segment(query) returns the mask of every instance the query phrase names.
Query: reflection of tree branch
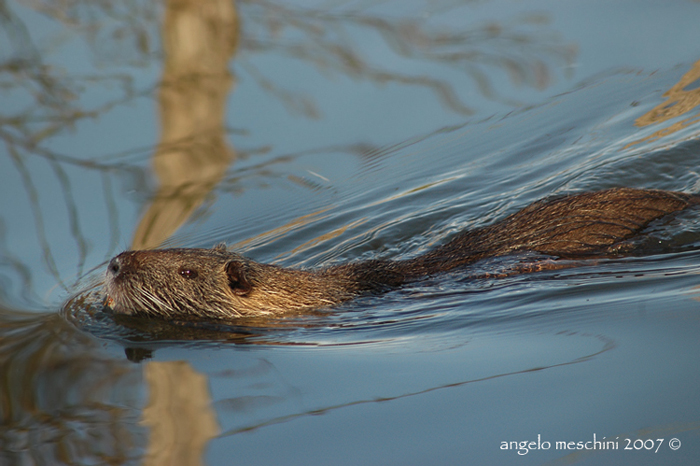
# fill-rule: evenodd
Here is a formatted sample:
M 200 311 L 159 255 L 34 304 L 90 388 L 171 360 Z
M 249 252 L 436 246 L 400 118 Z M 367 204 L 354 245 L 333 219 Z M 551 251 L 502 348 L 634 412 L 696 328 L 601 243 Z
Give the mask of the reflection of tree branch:
M 25 99 L 24 108 L 11 115 L 7 114 L 0 116 L 0 128 L 11 129 L 21 134 L 23 138 L 34 144 L 84 119 L 96 117 L 108 111 L 113 107 L 136 96 L 132 84 L 132 78 L 125 74 L 83 76 L 77 75 L 68 76 L 60 73 L 56 68 L 43 63 L 42 55 L 46 50 L 38 51 L 34 45 L 32 38 L 23 22 L 12 12 L 4 0 L 0 0 L 0 32 L 5 32 L 11 45 L 10 57 L 0 57 L 0 87 L 23 91 Z M 92 86 L 99 83 L 111 86 L 115 83 L 120 85 L 123 96 L 89 111 L 81 106 L 79 98 L 87 86 Z
M 158 41 L 156 37 L 158 31 L 152 27 L 159 22 L 161 2 L 144 0 L 128 1 L 98 0 L 22 0 L 29 6 L 47 16 L 63 23 L 70 28 L 84 33 L 95 50 L 94 58 L 99 62 L 112 65 L 125 63 L 130 66 L 150 66 L 154 53 L 154 46 Z
M 109 172 L 117 168 L 127 172 L 134 172 L 138 171 L 135 167 L 123 164 L 108 165 L 88 160 L 82 160 L 57 154 L 47 149 L 43 149 L 24 139 L 17 139 L 0 129 L 0 138 L 4 135 L 5 146 L 15 167 L 20 175 L 33 215 L 36 234 L 41 246 L 42 256 L 48 268 L 49 272 L 56 280 L 62 288 L 67 289 L 67 285 L 62 280 L 50 246 L 40 202 L 40 191 L 33 179 L 32 172 L 28 169 L 25 155 L 36 155 L 45 159 L 51 168 L 60 186 L 67 213 L 68 225 L 72 236 L 76 242 L 78 254 L 76 262 L 78 276 L 82 275 L 84 266 L 88 251 L 88 242 L 82 231 L 78 204 L 72 194 L 72 182 L 64 167 L 71 164 L 79 167 L 98 169 L 102 174 L 104 180 Z M 113 194 L 109 183 L 103 183 L 107 210 L 112 212 L 116 210 Z M 116 215 L 110 217 L 112 244 L 116 249 L 118 234 L 118 227 L 115 223 Z
M 103 171 L 101 174 L 103 193 L 107 210 L 107 217 L 109 224 L 110 240 L 107 250 L 112 251 L 116 250 L 120 238 L 119 217 L 119 211 L 112 195 L 113 191 L 112 183 L 110 173 Z
M 615 342 L 604 336 L 595 337 L 603 343 L 603 347 L 599 350 L 593 353 L 565 362 L 516 371 L 493 375 L 480 378 L 445 384 L 399 395 L 383 397 L 379 397 L 363 400 L 358 400 L 299 413 L 282 416 L 261 422 L 255 425 L 247 426 L 230 430 L 220 435 L 221 438 L 255 430 L 261 428 L 283 423 L 307 416 L 313 416 L 330 412 L 336 410 L 364 404 L 391 401 L 417 396 L 440 390 L 464 386 L 470 384 L 483 382 L 496 379 L 551 369 L 580 363 L 588 361 L 615 348 L 616 346 Z
M 68 211 L 68 223 L 78 251 L 78 268 L 82 268 L 88 245 L 81 229 L 80 211 L 70 190 L 82 182 L 83 173 L 90 172 L 102 178 L 110 226 L 112 247 L 117 247 L 119 234 L 113 190 L 108 181 L 115 174 L 143 182 L 146 172 L 144 159 L 154 154 L 154 147 L 130 149 L 116 153 L 84 157 L 59 152 L 46 144 L 52 137 L 89 120 L 96 119 L 140 97 L 162 97 L 169 93 L 193 104 L 195 99 L 221 101 L 225 98 L 207 91 L 211 65 L 200 61 L 201 70 L 191 76 L 203 81 L 188 83 L 204 92 L 187 97 L 179 86 L 189 81 L 187 76 L 138 86 L 132 68 L 150 66 L 167 52 L 167 38 L 158 38 L 160 22 L 168 11 L 161 2 L 96 0 L 19 0 L 22 4 L 67 27 L 43 41 L 38 32 L 27 28 L 12 2 L 0 0 L 0 36 L 9 46 L 0 51 L 0 89 L 12 91 L 13 105 L 0 110 L 0 140 L 11 154 L 30 200 L 42 252 L 51 274 L 59 278 L 50 251 L 42 213 L 38 209 L 39 184 L 27 167 L 29 155 L 46 159 L 62 191 Z M 428 90 L 445 106 L 460 115 L 474 112 L 459 95 L 460 87 L 439 75 L 373 62 L 358 38 L 371 34 L 400 59 L 431 67 L 440 66 L 463 73 L 488 98 L 500 98 L 492 87 L 493 69 L 505 71 L 513 83 L 544 87 L 549 81 L 552 62 L 570 61 L 575 52 L 557 34 L 529 27 L 535 23 L 528 18 L 458 30 L 437 30 L 424 19 L 386 17 L 361 9 L 303 9 L 268 0 L 238 0 L 244 26 L 239 48 L 248 53 L 279 53 L 325 72 L 341 73 L 353 79 L 412 86 Z M 176 154 L 194 153 L 203 154 L 223 153 L 229 143 L 224 123 L 216 144 L 202 142 L 213 126 L 189 125 L 193 135 L 183 131 L 163 139 L 155 151 L 168 171 Z M 241 71 L 252 77 L 266 92 L 281 100 L 290 111 L 314 117 L 320 113 L 311 97 L 286 89 L 272 77 L 264 75 L 249 60 L 240 62 Z M 85 41 L 93 52 L 93 63 L 107 67 L 81 74 L 52 65 L 51 53 L 74 36 Z M 221 43 L 234 46 L 233 27 L 210 32 L 223 39 Z M 250 167 L 247 172 L 270 178 L 276 175 L 269 165 Z M 222 189 L 242 189 L 234 184 L 241 178 L 229 176 Z M 216 176 L 201 184 L 204 193 L 218 183 Z M 368 151 L 350 147 L 336 150 L 366 156 Z M 272 164 L 298 157 L 302 153 L 277 158 Z M 173 224 L 182 223 L 191 212 L 185 211 Z M 216 76 L 227 74 L 228 59 Z M 201 113 L 191 115 L 195 121 L 204 122 Z M 319 185 L 301 181 L 303 185 L 315 190 Z M 168 200 L 168 190 L 156 196 Z M 70 167 L 84 170 L 75 176 Z M 100 100 L 95 100 L 95 90 L 100 91 Z M 457 5 L 442 6 L 444 12 Z M 174 112 L 165 112 L 168 119 Z
M 0 218 L 0 265 L 4 266 L 8 266 L 20 277 L 22 286 L 21 288 L 26 298 L 30 294 L 33 289 L 31 269 L 8 249 L 6 245 L 6 235 L 5 230 L 6 228 L 4 222 Z M 3 303 L 7 303 L 8 301 L 7 291 L 4 287 L 0 287 L 0 297 Z
M 69 226 L 71 233 L 77 244 L 78 254 L 76 262 L 78 276 L 82 275 L 84 265 L 88 250 L 88 244 L 86 239 L 81 230 L 80 225 L 77 204 L 72 194 L 71 184 L 68 176 L 61 164 L 57 163 L 56 161 L 52 161 L 51 166 L 61 186 L 61 191 L 64 198 L 68 219 Z
M 319 111 L 311 98 L 281 89 L 268 79 L 250 62 L 242 62 L 241 66 L 257 83 L 261 88 L 278 98 L 291 112 L 299 113 L 310 118 L 319 118 Z
M 430 30 L 425 20 L 385 18 L 360 11 L 327 11 L 296 8 L 264 0 L 244 0 L 240 2 L 245 24 L 242 48 L 249 52 L 276 52 L 313 64 L 322 70 L 339 72 L 358 79 L 365 79 L 378 83 L 398 83 L 430 89 L 444 104 L 457 113 L 469 114 L 474 111 L 462 102 L 452 84 L 447 80 L 424 74 L 411 74 L 371 64 L 360 53 L 361 48 L 352 42 L 353 29 L 378 34 L 386 45 L 400 57 L 464 70 L 485 97 L 496 98 L 486 67 L 504 69 L 514 84 L 528 84 L 542 89 L 551 80 L 549 60 L 570 62 L 576 52 L 572 46 L 563 44 L 558 34 L 528 30 L 528 25 L 541 25 L 547 21 L 542 17 L 521 18 L 505 23 L 492 23 L 466 31 Z M 127 74 L 102 76 L 62 76 L 42 62 L 24 25 L 3 0 L 0 4 L 0 23 L 15 48 L 15 58 L 0 63 L 0 86 L 24 88 L 34 101 L 25 112 L 11 117 L 0 117 L 0 126 L 27 130 L 26 120 L 53 122 L 23 135 L 35 143 L 85 118 L 94 118 L 139 95 L 152 94 L 153 88 L 137 93 L 133 88 L 132 77 Z M 109 60 L 110 65 L 126 62 L 131 66 L 149 64 L 157 51 L 154 25 L 158 21 L 160 5 L 152 2 L 122 2 L 73 0 L 23 0 L 32 8 L 87 35 L 94 48 L 106 43 L 121 47 L 122 54 L 95 52 L 96 60 Z M 289 109 L 313 117 L 319 114 L 310 99 L 282 89 L 247 63 L 244 68 L 261 87 L 281 99 Z M 86 85 L 109 84 L 115 81 L 121 85 L 123 97 L 91 110 L 81 108 L 78 99 Z M 37 109 L 43 114 L 36 119 Z
M 50 272 L 61 286 L 65 288 L 65 284 L 63 284 L 55 262 L 46 236 L 45 227 L 41 213 L 39 202 L 39 195 L 28 170 L 22 158 L 12 147 L 8 147 L 10 155 L 20 175 L 30 202 L 36 228 L 37 235 L 42 249 L 44 259 L 48 267 Z
M 2 138 L 6 139 L 12 132 L 20 136 L 27 145 L 34 147 L 44 140 L 66 129 L 72 128 L 80 121 L 97 118 L 118 106 L 129 102 L 138 97 L 152 93 L 152 87 L 138 92 L 133 89 L 130 77 L 116 75 L 100 77 L 72 75 L 55 78 L 49 69 L 30 70 L 26 68 L 9 70 L 0 65 L 0 76 L 12 75 L 14 80 L 1 82 L 0 86 L 24 89 L 27 95 L 33 102 L 26 105 L 24 109 L 12 115 L 0 115 L 0 129 L 4 129 Z M 83 86 L 102 84 L 109 86 L 115 82 L 121 84 L 122 95 L 114 98 L 92 109 L 86 109 L 75 103 Z M 62 85 L 66 82 L 72 82 L 75 88 L 71 90 Z
M 141 371 L 131 363 L 114 359 L 100 353 L 96 340 L 78 331 L 57 314 L 35 316 L 19 315 L 9 310 L 0 308 L 0 379 L 3 385 L 0 394 L 0 464 L 103 464 L 107 457 L 112 465 L 127 463 L 144 443 L 144 429 L 137 424 L 138 409 L 135 402 L 140 397 Z
M 427 75 L 411 75 L 373 65 L 364 59 L 350 39 L 353 28 L 379 34 L 383 40 L 398 56 L 463 70 L 476 84 L 482 94 L 490 98 L 497 98 L 484 67 L 504 69 L 514 84 L 527 84 L 540 89 L 546 87 L 551 79 L 550 67 L 547 62 L 553 59 L 570 63 L 576 52 L 573 46 L 561 43 L 561 38 L 552 33 L 547 35 L 522 28 L 535 23 L 540 26 L 547 21 L 544 17 L 527 17 L 504 24 L 492 23 L 464 32 L 431 31 L 423 22 L 413 19 L 388 19 L 357 12 L 330 12 L 289 7 L 269 1 L 241 1 L 251 10 L 258 8 L 263 10 L 258 14 L 248 12 L 246 16 L 252 24 L 245 31 L 255 30 L 257 24 L 257 34 L 248 32 L 244 35 L 243 49 L 255 52 L 275 52 L 313 64 L 321 70 L 336 71 L 348 76 L 380 83 L 398 83 L 424 87 L 433 91 L 449 109 L 459 113 L 470 114 L 474 111 L 461 102 L 453 86 L 448 80 Z M 275 88 L 267 81 L 261 83 L 259 75 L 253 75 L 265 90 L 275 89 L 274 93 L 282 96 L 285 104 L 289 104 L 286 92 Z

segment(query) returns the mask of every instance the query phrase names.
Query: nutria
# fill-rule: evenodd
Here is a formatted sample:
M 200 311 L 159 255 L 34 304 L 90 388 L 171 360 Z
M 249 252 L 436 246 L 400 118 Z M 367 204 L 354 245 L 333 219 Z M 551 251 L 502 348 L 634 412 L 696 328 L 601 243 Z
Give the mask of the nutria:
M 106 275 L 107 303 L 115 313 L 177 319 L 227 319 L 244 316 L 276 315 L 295 310 L 307 310 L 333 305 L 365 293 L 377 292 L 423 277 L 465 266 L 482 259 L 522 252 L 534 252 L 550 257 L 554 263 L 558 259 L 577 259 L 618 254 L 651 221 L 700 202 L 700 196 L 669 191 L 617 188 L 538 201 L 492 225 L 463 232 L 447 243 L 415 258 L 404 260 L 374 260 L 353 262 L 312 271 L 294 269 L 259 263 L 228 250 L 222 245 L 209 249 L 172 249 L 123 252 L 110 261 Z

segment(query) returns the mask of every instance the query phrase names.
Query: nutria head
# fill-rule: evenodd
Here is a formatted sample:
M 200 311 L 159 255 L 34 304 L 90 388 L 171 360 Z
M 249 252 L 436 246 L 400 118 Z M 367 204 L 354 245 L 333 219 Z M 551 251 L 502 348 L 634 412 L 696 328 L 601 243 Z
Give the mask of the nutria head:
M 107 302 L 114 312 L 129 315 L 142 315 L 166 318 L 224 318 L 245 315 L 249 305 L 245 302 L 253 287 L 251 267 L 252 262 L 220 245 L 212 249 L 175 249 L 132 251 L 123 252 L 111 260 L 106 270 L 106 282 Z M 265 313 L 258 311 L 257 315 Z
M 270 315 L 329 306 L 353 297 L 357 294 L 357 280 L 353 278 L 353 268 L 345 266 L 313 272 L 259 263 L 227 250 L 223 244 L 210 249 L 175 249 L 126 251 L 113 258 L 107 267 L 105 285 L 107 297 L 106 303 L 115 313 L 173 319 L 227 319 Z

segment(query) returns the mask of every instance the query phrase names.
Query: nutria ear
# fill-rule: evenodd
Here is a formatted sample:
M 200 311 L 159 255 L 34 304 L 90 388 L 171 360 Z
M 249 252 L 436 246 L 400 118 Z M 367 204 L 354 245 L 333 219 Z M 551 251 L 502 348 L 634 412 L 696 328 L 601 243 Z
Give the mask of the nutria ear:
M 251 291 L 252 287 L 247 275 L 247 271 L 245 265 L 238 261 L 231 261 L 226 264 L 225 269 L 229 281 L 229 285 L 234 293 L 238 295 L 246 295 Z

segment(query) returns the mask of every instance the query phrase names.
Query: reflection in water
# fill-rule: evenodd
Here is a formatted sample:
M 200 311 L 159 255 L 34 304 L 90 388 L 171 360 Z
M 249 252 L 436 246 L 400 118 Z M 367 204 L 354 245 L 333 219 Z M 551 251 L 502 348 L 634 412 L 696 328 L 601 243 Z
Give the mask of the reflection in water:
M 141 396 L 142 377 L 140 368 L 124 360 L 116 360 L 100 353 L 98 343 L 92 338 L 79 332 L 57 314 L 27 317 L 0 308 L 0 419 L 0 464 L 101 464 L 104 458 L 112 458 L 111 464 L 129 463 L 144 447 L 144 429 L 138 426 L 139 407 L 142 403 Z
M 582 363 L 593 359 L 616 348 L 616 342 L 602 335 L 594 336 L 602 345 L 601 349 L 592 353 L 564 362 L 546 365 L 510 372 L 499 373 L 476 379 L 464 380 L 443 385 L 430 387 L 425 389 L 394 396 L 379 397 L 363 400 L 354 400 L 346 403 L 318 408 L 305 412 L 297 413 L 267 420 L 258 424 L 240 427 L 221 434 L 221 436 L 230 436 L 273 425 L 288 422 L 306 416 L 315 416 L 336 410 L 369 403 L 380 403 L 418 396 L 437 391 L 459 387 L 471 384 L 486 382 L 496 379 L 552 369 Z M 575 332 L 568 335 L 574 336 Z
M 138 192 L 149 192 L 142 161 L 149 156 L 159 184 L 133 236 L 133 247 L 152 247 L 161 244 L 209 197 L 235 156 L 227 141 L 225 102 L 233 80 L 227 68 L 236 48 L 244 52 L 236 61 L 236 72 L 256 82 L 268 96 L 279 98 L 289 110 L 313 117 L 319 114 L 312 99 L 305 98 L 301 90 L 287 91 L 288 82 L 259 70 L 249 57 L 272 54 L 329 72 L 378 84 L 388 83 L 427 88 L 451 111 L 468 115 L 475 111 L 464 99 L 463 80 L 444 76 L 466 75 L 481 95 L 502 100 L 493 83 L 504 73 L 514 84 L 545 88 L 560 67 L 570 65 L 577 51 L 549 26 L 547 16 L 536 15 L 453 28 L 439 27 L 430 15 L 442 16 L 471 2 L 426 3 L 420 15 L 392 17 L 362 5 L 337 5 L 333 8 L 292 6 L 286 2 L 250 1 L 164 2 L 163 21 L 158 2 L 96 2 L 81 0 L 2 2 L 0 37 L 7 38 L 10 48 L 0 54 L 0 83 L 20 105 L 0 108 L 0 135 L 22 180 L 34 219 L 34 226 L 44 261 L 57 283 L 68 274 L 55 260 L 56 247 L 46 229 L 52 218 L 40 207 L 59 195 L 41 187 L 59 183 L 70 235 L 75 241 L 77 276 L 83 275 L 90 243 L 84 231 L 88 208 L 71 193 L 94 177 L 104 190 L 91 192 L 90 205 L 101 204 L 109 227 L 109 254 L 121 245 L 121 231 L 115 187 L 125 184 Z M 115 109 L 126 109 L 140 97 L 157 95 L 162 132 L 156 149 L 132 147 L 117 153 L 112 148 L 96 155 L 67 153 L 47 142 L 82 125 L 108 115 Z M 95 67 L 81 73 L 63 69 L 53 47 L 63 48 L 64 37 L 85 41 Z M 402 60 L 409 60 L 419 65 L 402 70 L 396 61 L 374 63 L 363 40 L 370 35 Z M 17 11 L 27 7 L 36 10 L 61 31 L 47 33 L 29 28 Z M 159 56 L 165 56 L 161 85 L 142 84 L 140 72 L 157 63 Z M 32 158 L 50 168 L 49 180 L 40 177 L 27 163 Z M 345 152 L 356 154 L 362 140 Z M 264 166 L 256 172 L 269 177 Z M 436 72 L 438 66 L 448 72 Z
M 544 364 L 538 357 L 516 370 L 491 369 L 482 377 L 462 377 L 438 384 L 428 379 L 420 388 L 406 391 L 400 384 L 379 397 L 343 395 L 308 406 L 294 404 L 291 413 L 280 415 L 286 409 L 268 410 L 271 405 L 289 407 L 299 396 L 299 387 L 289 384 L 262 355 L 223 364 L 223 371 L 210 372 L 218 378 L 239 378 L 235 389 L 220 393 L 215 405 L 218 412 L 228 413 L 235 425 L 220 433 L 208 386 L 208 378 L 183 361 L 149 362 L 141 366 L 99 357 L 94 339 L 77 332 L 55 315 L 37 319 L 2 323 L 0 330 L 0 374 L 13 390 L 2 393 L 3 426 L 11 426 L 0 431 L 0 441 L 15 448 L 2 448 L 4 458 L 15 460 L 21 456 L 38 455 L 47 463 L 85 464 L 101 455 L 113 464 L 136 463 L 150 465 L 201 464 L 203 451 L 210 438 L 225 437 L 363 405 L 399 400 L 476 384 L 490 384 L 496 380 L 589 362 L 616 348 L 616 341 L 602 335 L 590 336 L 567 331 L 563 338 L 582 337 L 594 345 L 581 356 L 574 355 Z M 54 433 L 45 450 L 29 452 L 34 442 L 45 440 L 41 436 L 27 439 L 28 445 L 17 444 L 15 429 L 21 428 L 35 435 Z M 67 459 L 58 452 L 58 448 L 67 449 L 73 455 Z M 141 388 L 148 385 L 147 402 L 142 399 Z M 79 442 L 91 435 L 95 437 L 86 446 Z M 500 347 L 501 339 L 491 342 Z M 533 339 L 542 339 L 539 331 Z M 140 425 L 149 428 L 147 434 Z
M 678 83 L 662 94 L 666 99 L 665 103 L 660 104 L 646 114 L 639 118 L 635 122 L 637 126 L 645 126 L 656 123 L 660 123 L 687 113 L 700 105 L 700 61 L 697 61 L 690 70 L 683 75 Z
M 235 50 L 238 39 L 238 15 L 231 0 L 213 0 L 203 3 L 197 0 L 172 0 L 166 2 L 162 33 L 165 58 L 163 77 L 158 96 L 160 122 L 162 127 L 159 146 L 153 156 L 153 166 L 158 182 L 157 192 L 137 227 L 132 244 L 133 249 L 157 247 L 172 235 L 192 214 L 221 180 L 234 157 L 233 151 L 227 147 L 225 128 L 225 106 L 232 79 L 228 69 L 228 63 Z
M 293 58 L 315 66 L 325 72 L 334 72 L 352 78 L 382 84 L 398 84 L 430 89 L 450 111 L 468 115 L 474 114 L 474 109 L 464 102 L 455 86 L 438 72 L 415 74 L 373 62 L 364 49 L 352 39 L 373 35 L 400 57 L 421 62 L 431 67 L 444 66 L 458 70 L 470 78 L 482 95 L 495 99 L 502 99 L 492 82 L 496 77 L 493 70 L 505 71 L 515 85 L 526 84 L 542 90 L 551 83 L 554 68 L 571 65 L 577 52 L 574 45 L 565 43 L 557 33 L 547 28 L 550 19 L 545 14 L 524 16 L 509 20 L 476 25 L 460 30 L 430 25 L 431 7 L 442 13 L 470 2 L 426 5 L 422 13 L 413 17 L 395 18 L 371 12 L 371 5 L 347 7 L 341 4 L 330 10 L 297 7 L 283 2 L 244 0 L 239 3 L 248 13 L 243 44 L 245 50 L 257 52 L 274 52 L 285 58 Z M 264 89 L 279 97 L 289 109 L 312 116 L 319 115 L 312 101 L 285 91 L 260 73 L 249 61 L 240 65 Z
M 662 95 L 666 100 L 636 120 L 635 125 L 642 127 L 654 124 L 660 124 L 669 120 L 689 113 L 700 105 L 700 60 L 695 62 L 692 68 L 682 76 L 680 80 Z M 689 116 L 646 137 L 630 143 L 626 147 L 644 142 L 653 141 L 677 132 L 700 121 L 700 116 Z
M 83 203 L 96 201 L 74 197 L 73 189 L 94 174 L 104 189 L 105 221 L 110 223 L 110 248 L 118 247 L 120 230 L 112 186 L 129 179 L 139 192 L 147 192 L 141 161 L 151 157 L 158 186 L 133 236 L 132 246 L 139 248 L 159 246 L 196 211 L 219 184 L 235 156 L 227 140 L 225 104 L 233 81 L 228 69 L 236 47 L 250 54 L 272 53 L 354 79 L 429 89 L 448 110 L 464 115 L 475 113 L 474 105 L 464 101 L 465 90 L 436 74 L 404 70 L 373 62 L 358 39 L 373 34 L 399 58 L 420 62 L 419 71 L 440 66 L 463 73 L 483 96 L 506 101 L 492 83 L 505 72 L 512 82 L 544 89 L 551 81 L 554 69 L 572 62 L 576 50 L 547 26 L 545 17 L 521 18 L 456 30 L 431 27 L 424 18 L 390 19 L 361 9 L 328 11 L 289 7 L 285 2 L 166 0 L 161 24 L 157 2 L 30 1 L 25 3 L 81 35 L 96 49 L 95 61 L 103 67 L 87 77 L 65 72 L 50 64 L 48 51 L 41 50 L 10 2 L 0 0 L 0 33 L 8 37 L 13 48 L 11 56 L 0 55 L 0 85 L 26 99 L 21 108 L 0 108 L 0 138 L 23 182 L 44 260 L 58 283 L 65 274 L 56 262 L 40 201 L 62 195 L 71 236 L 75 241 L 77 269 L 82 273 L 89 243 L 82 229 Z M 146 464 L 200 463 L 207 441 L 218 433 L 218 427 L 206 379 L 185 362 L 146 362 L 141 366 L 100 355 L 98 343 L 55 315 L 11 320 L 10 311 L 0 310 L 1 458 L 10 462 L 43 463 L 126 463 L 145 459 Z M 101 117 L 143 95 L 156 97 L 162 134 L 156 148 L 130 148 L 120 153 L 79 156 L 63 153 L 53 144 L 55 135 L 63 135 L 80 123 Z M 321 115 L 311 98 L 285 89 L 288 83 L 275 81 L 245 58 L 236 61 L 237 70 L 255 80 L 266 93 L 281 99 L 288 109 L 313 118 Z M 147 67 L 158 61 L 158 31 L 161 36 L 164 57 L 162 81 L 155 92 L 151 83 L 137 90 L 131 67 Z M 32 168 L 28 161 L 44 163 L 62 191 L 57 196 Z M 8 261 L 7 246 L 1 256 L 31 284 L 31 268 L 18 260 Z M 393 397 L 398 398 L 475 382 L 470 380 Z M 695 89 L 685 89 L 692 79 L 668 100 L 694 95 Z M 321 409 L 325 411 L 377 400 L 361 400 Z M 205 329 L 196 336 L 220 334 L 219 329 Z M 149 386 L 148 403 L 142 399 L 142 386 Z M 90 92 L 102 95 L 97 102 L 84 97 Z M 12 227 L 12 219 L 0 219 L 0 226 Z M 251 428 L 288 420 L 283 418 L 259 424 Z M 289 228 L 308 221 L 299 217 Z M 596 355 L 565 363 L 574 364 Z M 106 43 L 110 53 L 101 54 Z
M 149 400 L 143 411 L 142 423 L 150 427 L 149 444 L 144 463 L 150 465 L 201 465 L 202 453 L 207 442 L 218 434 L 219 429 L 215 415 L 211 408 L 211 401 L 205 376 L 196 372 L 186 361 L 150 362 L 145 365 L 145 378 L 149 388 Z

